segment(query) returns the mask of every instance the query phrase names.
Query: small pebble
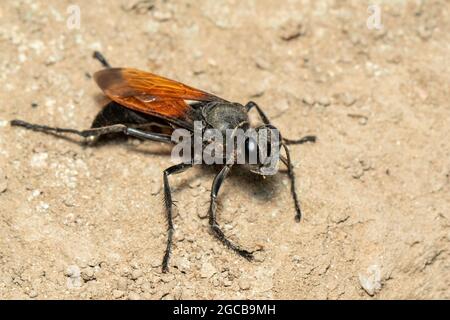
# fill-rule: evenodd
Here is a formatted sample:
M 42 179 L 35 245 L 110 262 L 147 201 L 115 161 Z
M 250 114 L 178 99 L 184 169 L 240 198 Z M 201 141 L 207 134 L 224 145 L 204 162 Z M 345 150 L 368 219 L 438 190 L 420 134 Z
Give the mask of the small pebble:
M 87 263 L 85 259 L 82 259 L 78 257 L 77 256 L 76 261 L 77 265 L 80 269 L 81 270 L 86 268 L 87 267 L 88 267 Z M 80 220 L 75 220 L 78 221 Z
M 124 295 L 124 291 L 118 290 L 113 290 L 112 295 L 113 293 L 113 297 L 116 299 L 119 299 L 123 297 Z
M 36 210 L 40 212 L 44 212 L 48 210 L 50 207 L 50 205 L 49 204 L 42 201 L 41 200 L 37 206 L 36 205 Z
M 386 57 L 386 61 L 389 63 L 394 64 L 398 64 L 402 62 L 402 57 L 401 55 L 396 53 L 396 54 L 389 55 Z
M 365 117 L 363 117 L 359 119 L 358 122 L 360 125 L 366 125 L 368 121 L 369 120 Z
M 232 286 L 232 282 L 229 278 L 225 278 L 223 281 L 223 285 L 226 287 L 228 287 Z
M 158 183 L 153 183 L 151 186 L 151 187 L 150 191 L 151 195 L 158 195 L 160 193 L 161 189 L 161 185 Z
M 156 268 L 161 266 L 161 260 L 159 259 L 155 259 L 151 260 L 150 264 L 152 268 Z
M 175 280 L 175 278 L 174 274 L 166 273 L 164 274 L 162 274 L 160 278 L 161 278 L 162 282 L 167 283 L 169 283 Z
M 286 99 L 281 99 L 283 100 L 279 100 L 275 105 L 275 108 L 280 112 L 284 112 L 288 110 L 290 106 L 289 101 Z
M 358 123 L 361 125 L 366 125 L 368 121 L 368 117 L 360 114 L 348 114 L 349 117 L 356 119 L 358 119 Z
M 250 283 L 246 280 L 242 279 L 238 281 L 240 282 L 238 283 L 241 290 L 249 290 L 250 288 Z
M 325 107 L 329 106 L 331 103 L 329 98 L 325 96 L 321 97 L 320 97 L 318 101 L 319 104 Z
M 172 13 L 168 11 L 166 12 L 158 11 L 154 11 L 153 13 L 153 17 L 158 21 L 161 22 L 170 21 L 168 20 L 172 19 Z
M 432 30 L 423 25 L 419 27 L 417 31 L 420 38 L 424 40 L 427 40 L 431 38 L 432 36 Z
M 92 259 L 89 259 L 87 264 L 91 267 L 96 267 L 100 265 L 101 263 L 98 259 L 94 258 L 90 258 Z
M 182 298 L 183 292 L 182 288 L 181 287 L 178 287 L 174 288 L 173 292 L 173 296 L 175 300 L 180 300 Z
M 65 276 L 70 277 L 79 277 L 81 273 L 79 267 L 76 265 L 71 265 L 69 266 L 68 266 L 65 272 Z
M 141 300 L 141 298 L 139 294 L 135 292 L 130 292 L 128 295 L 128 299 L 131 300 Z
M 181 272 L 186 272 L 190 270 L 191 264 L 188 258 L 187 258 L 183 256 L 178 258 L 175 263 L 178 268 Z
M 178 231 L 174 233 L 174 241 L 179 242 L 181 242 L 185 240 L 185 234 L 180 230 L 176 230 Z M 176 217 L 175 214 L 174 217 Z M 178 210 L 177 212 L 179 213 Z
M 291 41 L 296 39 L 306 34 L 306 28 L 305 24 L 300 21 L 295 21 L 291 19 L 286 22 L 282 25 L 280 29 L 279 36 L 282 40 L 287 41 Z
M 265 260 L 265 256 L 263 252 L 261 251 L 256 251 L 258 252 L 254 252 L 253 257 L 254 255 L 254 261 L 257 262 L 264 262 Z
M 214 278 L 212 281 L 213 286 L 215 287 L 219 287 L 220 285 L 220 280 L 218 278 Z
M 128 282 L 126 278 L 122 277 L 118 279 L 117 284 L 117 289 L 121 291 L 126 291 L 128 287 Z
M 250 98 L 258 98 L 263 96 L 265 92 L 265 88 L 256 88 L 256 89 L 252 91 L 249 95 Z
M 371 296 L 373 296 L 376 292 L 380 290 L 382 286 L 381 283 L 381 273 L 380 266 L 375 264 L 368 267 L 365 273 L 360 273 L 359 276 L 359 281 L 362 288 Z
M 308 95 L 302 98 L 304 99 L 302 101 L 306 104 L 310 106 L 314 105 L 315 104 L 315 100 L 312 96 Z
M 131 271 L 130 267 L 126 266 L 124 267 L 123 268 L 121 274 L 122 277 L 127 277 L 131 276 Z
M 69 289 L 81 287 L 82 282 L 81 279 L 81 275 L 80 268 L 76 265 L 71 265 L 66 269 L 65 274 L 67 278 L 67 280 L 66 284 Z
M 366 171 L 373 169 L 373 166 L 370 160 L 366 160 L 362 159 L 364 160 L 360 160 L 360 163 L 363 170 Z
M 204 278 L 211 278 L 217 271 L 215 267 L 210 263 L 208 262 L 204 262 L 201 269 L 201 277 Z
M 152 292 L 153 290 L 151 283 L 147 282 L 144 282 L 143 284 L 142 282 L 141 289 L 144 292 Z
M 204 63 L 200 60 L 196 60 L 192 65 L 191 69 L 194 75 L 200 75 L 206 73 L 206 69 Z
M 204 219 L 208 217 L 208 213 L 207 209 L 206 209 L 202 207 L 197 207 L 197 214 L 200 219 Z
M 193 189 L 194 189 L 200 186 L 201 183 L 200 180 L 196 179 L 189 182 L 189 187 Z
M 258 58 L 255 58 L 255 63 L 256 67 L 262 70 L 270 70 L 271 68 L 271 64 L 266 60 L 260 57 L 256 57 Z
M 90 281 L 94 279 L 95 279 L 94 270 L 93 268 L 89 267 L 85 268 L 81 271 L 81 276 L 85 282 Z
M 76 205 L 73 199 L 63 199 L 63 204 L 68 207 L 75 207 Z
M 131 278 L 132 280 L 136 280 L 141 277 L 143 273 L 142 272 L 141 270 L 137 269 L 138 270 L 133 270 L 131 274 Z
M 356 165 L 352 167 L 352 177 L 356 179 L 358 179 L 362 177 L 364 173 L 364 172 L 363 168 L 359 165 Z
M 349 93 L 344 93 L 342 97 L 342 103 L 346 106 L 348 107 L 353 105 L 356 101 L 356 98 Z
M 130 143 L 134 146 L 138 146 L 142 144 L 142 141 L 138 139 L 130 139 L 129 142 Z
M 31 167 L 38 168 L 39 168 L 43 167 L 47 165 L 47 162 L 48 154 L 44 152 L 40 153 L 37 153 L 33 155 L 30 161 L 30 163 Z

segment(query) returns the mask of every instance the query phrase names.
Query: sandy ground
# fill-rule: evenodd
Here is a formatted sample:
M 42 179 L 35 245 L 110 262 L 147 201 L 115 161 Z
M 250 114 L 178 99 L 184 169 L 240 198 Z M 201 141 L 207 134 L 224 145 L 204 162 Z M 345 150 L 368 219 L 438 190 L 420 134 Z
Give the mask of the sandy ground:
M 239 1 L 150 1 L 133 7 L 130 1 L 75 0 L 71 1 L 4 1 L 0 7 L 0 298 L 67 299 L 200 299 L 209 298 L 337 299 L 450 298 L 450 104 L 450 1 L 373 1 L 380 4 L 382 30 L 367 28 L 369 1 L 271 1 L 267 0 Z M 229 178 L 220 195 L 220 223 L 228 236 L 250 250 L 261 249 L 252 264 L 226 249 L 209 232 L 206 216 L 214 169 L 198 167 L 170 179 L 178 202 L 174 247 L 169 274 L 161 274 L 160 267 L 167 232 L 162 202 L 162 171 L 170 165 L 170 149 L 162 144 L 133 140 L 91 148 L 79 143 L 81 139 L 68 140 L 9 126 L 8 120 L 19 118 L 38 123 L 86 129 L 101 106 L 98 102 L 100 91 L 89 76 L 101 67 L 91 56 L 93 50 L 101 50 L 115 66 L 135 67 L 164 75 L 242 103 L 255 99 L 287 138 L 316 133 L 318 143 L 291 147 L 305 219 L 296 224 L 286 173 L 282 172 L 265 180 L 237 169 Z M 74 4 L 80 8 L 80 28 L 70 28 L 72 10 Z

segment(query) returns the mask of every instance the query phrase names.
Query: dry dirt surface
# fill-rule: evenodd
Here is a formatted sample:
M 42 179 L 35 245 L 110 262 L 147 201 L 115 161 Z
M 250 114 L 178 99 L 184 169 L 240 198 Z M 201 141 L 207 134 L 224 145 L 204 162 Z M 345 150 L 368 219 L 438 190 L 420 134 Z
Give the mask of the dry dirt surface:
M 180 0 L 132 2 L 126 1 L 76 0 L 66 1 L 6 0 L 0 9 L 0 299 L 45 299 L 375 299 L 450 298 L 450 93 L 450 1 L 359 1 Z M 240 170 L 233 171 L 220 193 L 219 221 L 227 236 L 250 250 L 257 250 L 255 262 L 243 260 L 212 237 L 206 217 L 212 180 L 218 168 L 196 168 L 170 178 L 176 201 L 175 240 L 169 274 L 160 273 L 167 229 L 162 200 L 162 171 L 171 165 L 169 146 L 132 139 L 91 148 L 76 137 L 66 139 L 10 126 L 9 120 L 19 118 L 32 122 L 76 128 L 88 128 L 101 106 L 101 93 L 90 76 L 102 67 L 92 57 L 93 50 L 101 50 L 114 66 L 133 67 L 158 73 L 241 103 L 256 100 L 286 137 L 317 134 L 317 143 L 291 147 L 304 215 L 302 222 L 296 224 L 286 171 L 266 179 Z

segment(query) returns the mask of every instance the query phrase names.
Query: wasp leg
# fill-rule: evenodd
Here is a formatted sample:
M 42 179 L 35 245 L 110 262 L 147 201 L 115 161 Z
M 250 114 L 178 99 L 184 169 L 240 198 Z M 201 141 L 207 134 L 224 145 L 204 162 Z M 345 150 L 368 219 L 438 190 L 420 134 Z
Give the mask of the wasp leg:
M 317 141 L 317 137 L 316 136 L 308 135 L 309 136 L 305 136 L 297 140 L 294 140 L 283 138 L 283 143 L 287 145 L 303 144 L 309 142 L 314 143 Z
M 222 169 L 216 176 L 214 180 L 212 185 L 210 205 L 209 214 L 209 223 L 212 231 L 215 237 L 219 240 L 226 246 L 248 260 L 253 260 L 253 254 L 246 250 L 242 249 L 237 245 L 228 240 L 219 226 L 216 219 L 217 199 L 217 195 L 224 180 L 231 169 L 231 165 L 225 165 Z
M 172 198 L 171 191 L 168 179 L 169 175 L 174 174 L 180 173 L 186 170 L 191 167 L 192 167 L 193 163 L 180 163 L 182 164 L 175 165 L 165 170 L 163 174 L 164 186 L 164 202 L 166 210 L 167 216 L 168 230 L 167 244 L 162 264 L 162 272 L 165 273 L 168 271 L 168 264 L 170 256 L 172 244 L 172 240 L 174 231 L 172 216 L 172 212 L 173 202 Z
M 280 158 L 285 165 L 287 166 L 288 170 L 288 174 L 291 184 L 291 194 L 294 201 L 295 211 L 296 209 L 295 221 L 300 222 L 302 214 L 301 212 L 300 203 L 298 199 L 298 197 L 295 186 L 296 185 L 295 176 L 289 150 L 286 144 L 282 143 L 282 145 L 284 149 L 286 154 L 286 158 Z
M 260 116 L 264 124 L 268 125 L 271 124 L 268 118 L 262 110 L 255 102 L 251 101 L 245 105 L 245 107 L 248 113 L 251 109 L 255 108 Z
M 98 51 L 94 51 L 93 56 L 93 58 L 97 59 L 105 68 L 111 68 L 111 66 L 103 55 Z
M 293 168 L 289 150 L 287 145 L 296 144 L 302 144 L 308 142 L 316 142 L 317 139 L 316 136 L 306 136 L 297 140 L 286 139 L 282 137 L 282 141 L 281 144 L 284 149 L 286 154 L 286 158 L 281 158 L 282 162 L 287 166 L 288 170 L 288 174 L 291 184 L 291 194 L 294 201 L 295 208 L 296 212 L 295 218 L 298 223 L 301 219 L 301 210 L 299 201 L 295 186 L 295 174 Z M 264 124 L 269 125 L 271 124 L 268 118 L 259 106 L 255 102 L 249 101 L 246 106 L 247 112 L 254 108 L 256 109 L 260 116 Z
M 271 124 L 268 118 L 262 110 L 255 102 L 251 101 L 246 104 L 245 108 L 246 108 L 248 113 L 252 108 L 256 109 L 264 124 L 269 125 Z M 294 140 L 283 138 L 283 142 L 287 145 L 296 144 L 301 144 L 309 142 L 315 143 L 317 139 L 317 137 L 315 136 L 309 135 L 296 140 Z
M 11 123 L 12 126 L 18 126 L 23 127 L 27 129 L 38 131 L 46 132 L 63 133 L 69 133 L 78 135 L 86 138 L 89 137 L 94 137 L 112 133 L 121 133 L 138 138 L 162 142 L 171 143 L 171 135 L 148 132 L 129 127 L 125 125 L 121 124 L 88 129 L 86 130 L 79 130 L 67 128 L 51 127 L 50 126 L 33 124 L 20 120 L 12 120 Z

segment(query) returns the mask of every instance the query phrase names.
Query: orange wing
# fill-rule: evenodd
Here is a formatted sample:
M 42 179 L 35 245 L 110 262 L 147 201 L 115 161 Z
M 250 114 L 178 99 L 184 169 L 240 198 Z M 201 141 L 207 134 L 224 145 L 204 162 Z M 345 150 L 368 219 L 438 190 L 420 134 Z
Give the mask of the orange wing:
M 201 101 L 224 101 L 223 99 L 203 91 L 190 87 L 179 82 L 146 72 L 135 69 L 123 68 L 110 68 L 99 71 L 94 74 L 94 78 L 97 84 L 110 99 L 128 108 L 148 114 L 168 119 L 185 120 L 191 120 L 190 117 L 192 109 L 184 100 Z

